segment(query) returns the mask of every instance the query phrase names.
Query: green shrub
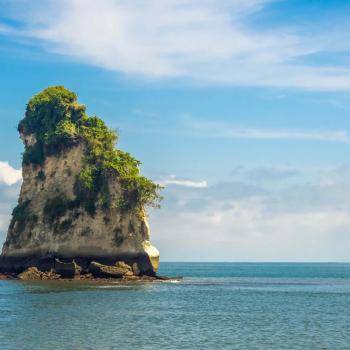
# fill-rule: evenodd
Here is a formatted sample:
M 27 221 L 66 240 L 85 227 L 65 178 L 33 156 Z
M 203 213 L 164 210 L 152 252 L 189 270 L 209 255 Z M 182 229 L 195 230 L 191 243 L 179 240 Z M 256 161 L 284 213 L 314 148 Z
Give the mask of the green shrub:
M 75 123 L 71 120 L 67 119 L 62 119 L 57 125 L 54 132 L 54 136 L 62 138 L 67 138 L 69 139 L 74 137 L 77 136 L 78 132 L 77 131 L 77 127 Z
M 38 142 L 33 146 L 26 147 L 23 159 L 25 165 L 31 164 L 42 164 L 45 156 L 58 154 L 67 147 L 67 142 L 72 145 L 72 140 L 77 136 L 76 123 L 84 117 L 85 111 L 85 107 L 76 103 L 76 95 L 62 86 L 50 87 L 33 97 L 28 103 L 24 119 L 18 124 L 18 130 L 24 134 L 34 134 Z
M 20 122 L 18 127 L 19 131 L 28 134 L 34 133 L 37 137 L 38 140 L 42 140 L 55 130 L 57 125 L 62 119 L 69 118 L 72 114 L 72 108 L 76 103 L 77 96 L 72 92 L 66 89 L 62 86 L 58 86 L 54 87 L 49 87 L 33 97 L 28 103 L 24 119 Z
M 77 177 L 74 186 L 74 192 L 76 196 L 77 200 L 84 208 L 86 212 L 92 216 L 96 213 L 96 202 L 101 191 L 102 183 L 103 180 L 96 168 L 88 164 L 85 165 L 85 166 Z
M 147 205 L 158 207 L 162 197 L 159 194 L 161 187 L 141 175 L 139 169 L 141 163 L 128 153 L 115 149 L 115 144 L 118 138 L 116 131 L 109 129 L 101 119 L 95 116 L 90 117 L 85 114 L 85 106 L 77 104 L 77 95 L 61 86 L 47 88 L 32 98 L 28 103 L 25 118 L 19 123 L 18 130 L 24 134 L 34 134 L 37 141 L 35 145 L 26 147 L 23 157 L 23 165 L 33 164 L 38 165 L 43 163 L 47 155 L 59 155 L 63 150 L 72 146 L 81 140 L 86 146 L 85 164 L 76 181 L 75 190 L 77 200 L 89 214 L 94 215 L 96 208 L 96 202 L 102 195 L 104 207 L 110 205 L 110 196 L 106 185 L 111 177 L 118 177 L 122 184 L 123 196 L 117 205 L 122 211 L 135 210 L 141 214 L 143 206 Z M 58 207 L 62 209 L 57 201 Z

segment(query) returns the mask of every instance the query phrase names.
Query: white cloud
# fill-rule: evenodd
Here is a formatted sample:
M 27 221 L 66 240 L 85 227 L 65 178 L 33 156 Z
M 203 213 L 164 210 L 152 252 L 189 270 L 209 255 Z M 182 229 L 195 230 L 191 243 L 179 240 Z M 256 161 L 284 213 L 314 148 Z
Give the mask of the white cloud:
M 179 179 L 174 175 L 169 175 L 171 176 L 163 177 L 157 182 L 163 186 L 172 185 L 196 188 L 206 188 L 208 185 L 206 181 L 197 181 L 185 179 Z
M 152 119 L 157 119 L 157 121 L 160 117 L 159 114 L 152 112 L 144 111 L 143 109 L 137 108 L 135 108 L 130 111 L 135 115 L 140 117 L 144 117 Z
M 336 209 L 323 210 L 319 208 L 310 211 L 298 212 L 266 213 L 266 204 L 255 198 L 235 201 L 231 206 L 225 209 L 216 208 L 215 203 L 201 211 L 189 211 L 185 209 L 179 212 L 173 212 L 171 216 L 153 216 L 151 223 L 152 231 L 160 235 L 153 234 L 154 239 L 163 255 L 163 260 L 251 261 L 349 261 L 349 253 L 343 247 L 350 243 L 350 239 L 347 235 L 350 229 L 350 217 L 348 211 Z
M 319 27 L 319 33 L 308 33 L 307 28 L 259 28 L 253 25 L 252 15 L 265 10 L 272 0 L 163 0 L 137 0 L 133 1 L 121 0 L 54 0 L 33 2 L 16 1 L 7 3 L 11 10 L 7 16 L 20 21 L 24 25 L 19 29 L 6 27 L 5 34 L 37 40 L 48 51 L 70 56 L 80 61 L 115 71 L 146 76 L 150 78 L 187 78 L 198 81 L 226 84 L 336 90 L 350 88 L 350 69 L 346 66 L 312 64 L 302 63 L 311 54 L 325 54 L 332 51 L 346 52 L 349 48 L 347 42 L 338 32 L 344 32 L 344 28 L 331 32 Z
M 5 232 L 6 232 L 11 219 L 11 213 L 17 202 L 21 184 L 19 181 L 10 185 L 4 182 L 0 181 L 0 251 L 2 243 L 5 239 Z M 0 162 L 2 164 L 7 162 Z
M 289 184 L 263 191 L 241 182 L 242 191 L 239 195 L 239 182 L 232 186 L 228 183 L 217 184 L 201 190 L 174 188 L 164 190 L 165 200 L 160 211 L 151 212 L 151 225 L 154 241 L 162 253 L 163 260 L 246 261 L 349 261 L 350 229 L 350 173 L 345 171 L 348 166 L 343 166 L 336 169 L 321 172 L 320 177 L 324 177 L 327 172 L 332 181 L 325 187 L 315 175 L 312 181 L 300 179 L 300 184 Z M 345 169 L 343 176 L 335 176 L 341 169 Z M 226 187 L 226 193 L 222 192 Z M 182 205 L 177 204 L 180 200 Z M 300 168 L 299 173 L 303 172 Z
M 0 184 L 2 183 L 7 185 L 10 186 L 22 180 L 22 173 L 21 169 L 18 170 L 10 166 L 8 162 L 0 161 Z
M 9 224 L 10 220 L 10 215 L 5 213 L 4 214 L 0 213 L 0 238 L 4 238 L 2 237 L 1 236 L 1 232 L 7 231 L 6 230 Z
M 325 131 L 321 130 L 292 130 L 288 129 L 284 130 L 280 129 L 261 129 L 242 127 L 230 123 L 220 122 L 202 121 L 188 120 L 188 124 L 191 129 L 204 136 L 221 138 L 244 139 L 276 140 L 296 140 L 319 141 L 329 141 L 345 143 L 350 143 L 350 135 L 348 131 L 344 130 Z

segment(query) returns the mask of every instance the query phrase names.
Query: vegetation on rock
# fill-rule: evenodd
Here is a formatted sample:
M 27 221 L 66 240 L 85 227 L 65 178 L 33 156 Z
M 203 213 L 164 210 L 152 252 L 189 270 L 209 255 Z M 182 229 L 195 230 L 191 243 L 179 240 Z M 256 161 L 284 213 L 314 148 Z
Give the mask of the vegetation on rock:
M 10 228 L 14 228 L 13 227 L 17 222 L 17 228 L 18 232 L 19 232 L 23 231 L 26 225 L 31 225 L 37 222 L 38 218 L 37 215 L 32 213 L 29 207 L 30 201 L 31 200 L 27 200 L 23 202 L 18 204 L 14 209 L 12 213 L 12 219 L 10 224 Z
M 48 223 L 53 223 L 59 219 L 66 214 L 67 210 L 70 210 L 77 206 L 76 205 L 75 201 L 72 201 L 66 198 L 62 195 L 60 195 L 53 198 L 49 198 L 46 202 L 43 210 L 44 216 Z
M 46 203 L 44 212 L 50 222 L 54 222 L 59 216 L 63 216 L 67 210 L 80 205 L 92 216 L 95 212 L 97 203 L 100 199 L 105 207 L 115 205 L 123 211 L 133 210 L 142 214 L 143 206 L 149 206 L 158 207 L 161 199 L 159 192 L 161 187 L 140 174 L 139 168 L 141 163 L 129 154 L 115 148 L 118 136 L 114 130 L 109 129 L 101 119 L 95 116 L 91 117 L 87 116 L 85 106 L 77 103 L 77 95 L 62 86 L 56 86 L 47 88 L 32 98 L 28 103 L 24 119 L 19 123 L 18 130 L 24 136 L 34 135 L 36 143 L 26 146 L 23 156 L 23 165 L 41 166 L 47 156 L 59 156 L 62 151 L 81 142 L 85 145 L 84 167 L 76 179 L 75 190 L 76 199 L 72 201 L 59 197 L 50 200 Z M 122 188 L 122 196 L 117 203 L 111 203 L 111 198 L 108 187 L 108 180 L 114 177 L 118 178 Z M 44 174 L 40 173 L 39 177 L 44 178 Z

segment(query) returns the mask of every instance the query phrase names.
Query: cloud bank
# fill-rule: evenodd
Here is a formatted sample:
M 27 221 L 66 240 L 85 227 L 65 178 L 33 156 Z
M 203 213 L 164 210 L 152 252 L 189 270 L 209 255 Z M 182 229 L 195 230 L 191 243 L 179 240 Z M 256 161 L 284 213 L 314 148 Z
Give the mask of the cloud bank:
M 209 184 L 203 180 L 198 181 L 171 176 L 163 177 L 163 183 L 168 182 L 163 194 L 165 198 L 161 210 L 151 211 L 150 220 L 152 231 L 152 240 L 162 253 L 162 260 L 227 261 L 349 261 L 350 229 L 350 164 L 344 164 L 331 170 L 313 170 L 312 180 L 304 174 L 305 169 L 286 167 L 263 166 L 252 168 L 244 166 L 233 169 L 231 180 Z M 12 177 L 0 183 L 0 241 L 4 241 L 12 210 L 15 207 L 21 183 Z M 5 169 L 13 171 L 19 179 L 19 170 L 14 169 L 5 162 Z
M 350 68 L 332 59 L 324 63 L 311 58 L 319 56 L 324 57 L 347 53 L 350 49 L 346 36 L 347 28 L 340 24 L 330 31 L 324 26 L 308 27 L 304 24 L 296 22 L 293 26 L 276 25 L 269 11 L 269 5 L 276 1 L 266 0 L 225 0 L 221 1 L 209 0 L 137 0 L 133 1 L 121 0 L 61 0 L 26 2 L 19 0 L 5 2 L 4 13 L 5 17 L 20 24 L 15 26 L 0 22 L 0 33 L 9 36 L 41 45 L 46 51 L 71 57 L 78 61 L 104 68 L 109 70 L 153 79 L 166 78 L 186 79 L 207 84 L 225 84 L 243 86 L 262 86 L 325 90 L 348 90 L 350 86 Z M 256 24 L 254 20 L 259 16 L 270 15 L 271 23 L 266 20 L 264 26 Z
M 245 169 L 239 173 L 235 172 L 236 176 L 232 181 L 220 182 L 204 188 L 167 187 L 164 191 L 165 200 L 161 210 L 151 213 L 151 224 L 154 241 L 162 253 L 163 260 L 246 261 L 349 261 L 350 257 L 348 249 L 350 242 L 350 179 L 349 165 L 344 165 L 330 171 L 318 171 L 319 176 L 307 181 L 302 175 L 295 183 L 293 174 L 302 174 L 303 169 L 284 171 L 270 167 Z M 283 186 L 268 186 L 276 180 L 267 181 L 267 187 L 262 180 L 257 183 L 255 176 L 261 172 L 266 177 L 269 173 L 273 177 L 277 175 L 279 184 L 284 176 L 285 181 Z M 246 176 L 252 173 L 252 177 Z

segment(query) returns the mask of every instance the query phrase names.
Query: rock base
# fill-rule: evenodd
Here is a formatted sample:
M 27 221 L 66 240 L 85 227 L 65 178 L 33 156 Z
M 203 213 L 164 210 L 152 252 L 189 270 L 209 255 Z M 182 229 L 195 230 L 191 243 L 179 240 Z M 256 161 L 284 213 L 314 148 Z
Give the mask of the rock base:
M 56 257 L 54 260 L 53 266 L 48 269 L 41 269 L 37 266 L 30 266 L 20 272 L 10 272 L 0 273 L 0 280 L 9 279 L 18 279 L 24 281 L 66 280 L 85 281 L 115 281 L 130 282 L 134 281 L 149 282 L 157 281 L 178 280 L 183 279 L 180 277 L 171 277 L 157 276 L 154 272 L 152 275 L 140 274 L 139 264 L 135 263 L 131 266 L 123 261 L 118 261 L 111 265 L 106 265 L 92 260 L 87 266 L 82 267 L 74 259 L 69 262 L 62 261 Z M 48 267 L 47 263 L 40 266 Z
M 108 266 L 116 267 L 130 271 L 135 275 L 144 276 L 156 277 L 156 272 L 147 254 L 139 254 L 135 255 L 127 254 L 116 256 L 65 256 L 54 253 L 45 253 L 45 254 L 26 256 L 10 256 L 4 255 L 0 256 L 0 274 L 8 275 L 13 274 L 17 275 L 29 268 L 34 267 L 43 272 L 54 270 L 59 274 L 67 278 L 72 278 L 76 275 L 83 274 L 89 272 L 93 273 L 97 276 L 99 274 L 103 274 L 103 272 L 98 272 L 98 264 Z M 97 265 L 93 265 L 90 272 L 89 270 L 91 263 L 96 263 Z

